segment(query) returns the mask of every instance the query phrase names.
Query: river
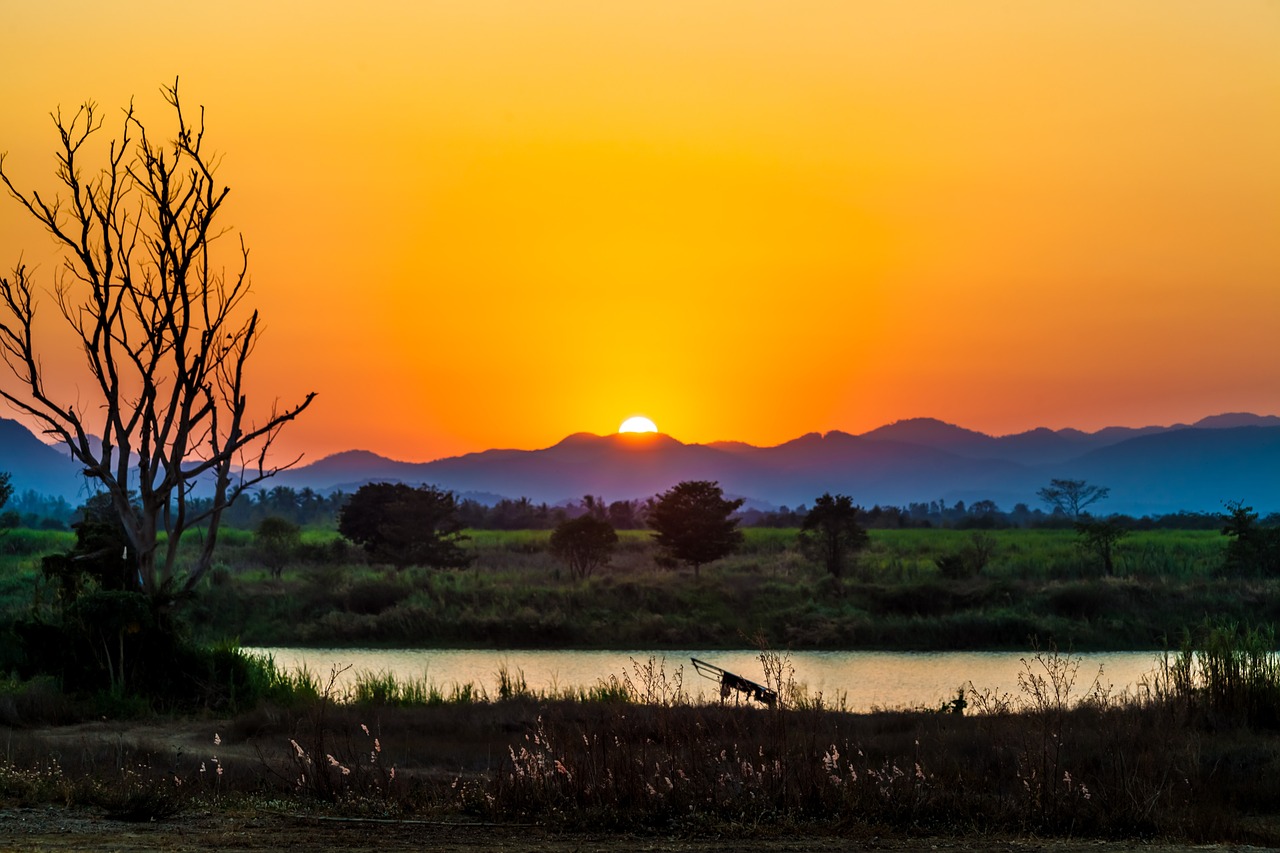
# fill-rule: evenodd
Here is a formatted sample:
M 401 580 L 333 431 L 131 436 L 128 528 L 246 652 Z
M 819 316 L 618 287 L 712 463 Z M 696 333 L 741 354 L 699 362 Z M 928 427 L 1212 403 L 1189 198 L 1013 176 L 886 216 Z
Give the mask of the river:
M 296 671 L 303 667 L 323 683 L 336 671 L 338 690 L 346 690 L 360 673 L 391 673 L 399 681 L 418 680 L 437 685 L 447 695 L 454 685 L 470 685 L 496 697 L 499 671 L 522 675 L 530 691 L 555 692 L 596 685 L 612 676 L 627 677 L 642 687 L 650 660 L 661 667 L 669 685 L 679 678 L 686 692 L 699 701 L 715 699 L 719 685 L 698 675 L 689 662 L 694 657 L 761 684 L 767 682 L 758 651 L 512 650 L 336 649 L 278 647 L 245 649 L 248 653 L 270 655 L 281 669 Z M 799 651 L 786 656 L 795 683 L 805 686 L 810 696 L 821 693 L 827 705 L 859 712 L 881 709 L 936 708 L 955 697 L 959 688 L 1020 698 L 1019 674 L 1046 674 L 1031 652 L 949 652 Z M 1113 693 L 1136 692 L 1159 666 L 1159 652 L 1094 653 L 1065 656 L 1077 668 L 1071 698 L 1086 696 L 1096 682 Z

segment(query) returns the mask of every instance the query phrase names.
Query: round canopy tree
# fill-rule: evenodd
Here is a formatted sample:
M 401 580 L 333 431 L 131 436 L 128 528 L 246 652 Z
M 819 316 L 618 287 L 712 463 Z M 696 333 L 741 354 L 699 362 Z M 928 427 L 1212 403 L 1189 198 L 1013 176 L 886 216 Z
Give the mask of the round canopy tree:
M 820 560 L 833 577 L 841 577 L 848 558 L 869 545 L 869 535 L 857 521 L 860 508 L 854 505 L 850 496 L 825 493 L 818 498 L 803 520 L 801 532 L 799 536 L 802 549 L 810 558 Z
M 346 538 L 362 546 L 371 559 L 392 565 L 398 570 L 414 565 L 438 568 L 466 568 L 473 557 L 458 545 L 465 539 L 457 519 L 457 506 L 454 493 L 426 485 L 415 488 L 404 483 L 384 483 L 362 485 L 348 500 L 339 513 L 338 530 Z
M 583 579 L 589 577 L 596 569 L 608 564 L 618 541 L 617 533 L 609 522 L 588 513 L 575 518 L 567 520 L 558 525 L 551 534 L 549 544 L 553 554 L 566 562 L 573 577 Z
M 664 555 L 669 559 L 680 561 L 692 566 L 697 577 L 701 565 L 729 555 L 741 545 L 743 535 L 732 515 L 744 503 L 743 499 L 725 499 L 721 488 L 714 481 L 684 481 L 653 499 L 647 511 L 649 525 L 657 532 L 657 542 Z

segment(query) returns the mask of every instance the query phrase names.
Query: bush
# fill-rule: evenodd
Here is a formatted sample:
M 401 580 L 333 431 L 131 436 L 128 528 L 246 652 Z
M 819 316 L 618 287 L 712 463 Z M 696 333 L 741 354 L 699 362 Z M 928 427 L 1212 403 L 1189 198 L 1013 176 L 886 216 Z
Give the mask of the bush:
M 937 558 L 935 563 L 943 577 L 953 580 L 960 580 L 975 577 L 985 569 L 995 552 L 997 540 L 993 535 L 983 532 L 975 532 L 971 534 L 969 543 L 957 553 L 950 554 Z
M 285 566 L 296 557 L 301 545 L 301 530 L 297 524 L 278 516 L 268 516 L 259 522 L 254 534 L 254 550 L 258 559 L 269 569 L 274 577 L 280 577 Z
M 977 571 L 963 553 L 943 555 L 935 561 L 940 574 L 945 578 L 952 580 L 966 579 L 975 576 Z
M 391 608 L 407 598 L 411 591 L 407 584 L 400 581 L 382 578 L 375 578 L 356 582 L 348 589 L 345 600 L 346 610 L 352 613 L 366 615 L 377 615 Z
M 1224 517 L 1223 534 L 1232 538 L 1227 550 L 1224 569 L 1228 575 L 1272 577 L 1280 575 L 1280 528 L 1267 526 L 1259 522 L 1258 514 L 1249 507 L 1236 502 L 1227 505 L 1228 512 Z

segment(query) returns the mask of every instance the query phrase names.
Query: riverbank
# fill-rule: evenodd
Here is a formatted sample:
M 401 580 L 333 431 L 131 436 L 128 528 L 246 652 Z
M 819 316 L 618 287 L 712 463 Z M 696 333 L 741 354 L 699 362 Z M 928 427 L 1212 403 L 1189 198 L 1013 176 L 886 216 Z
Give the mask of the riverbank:
M 1228 578 L 1221 573 L 1225 538 L 1213 531 L 1154 531 L 1131 535 L 1117 553 L 1115 576 L 1104 576 L 1070 530 L 959 531 L 955 530 L 873 531 L 873 543 L 844 578 L 833 578 L 796 549 L 795 531 L 749 529 L 741 552 L 693 572 L 660 568 L 649 533 L 627 532 L 611 565 L 586 580 L 573 579 L 547 550 L 546 531 L 478 532 L 470 545 L 477 558 L 464 572 L 415 569 L 398 572 L 364 565 L 349 551 L 342 562 L 290 567 L 274 578 L 256 564 L 250 547 L 230 543 L 224 565 L 190 610 L 195 630 L 209 642 L 232 637 L 245 645 L 450 648 L 677 649 L 732 649 L 750 645 L 762 633 L 775 648 L 846 650 L 1024 650 L 1034 641 L 1082 650 L 1157 650 L 1176 646 L 1185 630 L 1199 626 L 1207 615 L 1254 625 L 1280 620 L 1280 580 Z M 989 553 L 983 569 L 968 577 L 946 577 L 937 562 L 972 546 L 978 536 Z
M 494 698 L 524 692 L 543 697 L 590 695 L 609 684 L 642 681 L 658 672 L 690 702 L 717 702 L 721 684 L 714 678 L 701 677 L 690 660 L 695 658 L 760 683 L 767 677 L 762 667 L 761 650 L 499 650 L 306 648 L 302 647 L 243 648 L 244 653 L 269 660 L 281 671 L 323 678 L 336 671 L 335 688 L 344 695 L 392 693 L 434 697 L 440 702 L 455 694 Z M 1015 695 L 1033 649 L 1009 652 L 854 652 L 789 650 L 777 657 L 788 677 L 809 701 L 821 698 L 827 707 L 859 713 L 890 709 L 937 709 L 964 692 L 986 691 Z M 1165 654 L 1155 652 L 1078 653 L 1071 657 L 1078 665 L 1077 690 L 1086 691 L 1096 684 L 1112 693 L 1138 695 L 1160 677 Z
M 930 577 L 893 583 L 834 579 L 809 573 L 778 577 L 767 570 L 705 569 L 700 578 L 674 573 L 617 574 L 576 583 L 545 577 L 476 571 L 464 573 L 407 572 L 399 575 L 362 573 L 330 584 L 302 574 L 282 578 L 250 578 L 216 587 L 193 603 L 190 612 L 196 632 L 212 643 L 232 636 L 245 645 L 385 648 L 738 649 L 762 634 L 772 645 L 800 650 L 1023 650 L 1034 641 L 1087 652 L 1176 649 L 1184 633 L 1201 625 L 1207 616 L 1243 624 L 1270 624 L 1280 621 L 1280 580 L 1139 577 L 1072 579 L 985 577 L 954 581 Z
M 241 715 L 83 722 L 63 727 L 5 728 L 6 756 L 0 775 L 0 847 L 59 849 L 59 821 L 76 821 L 78 850 L 93 836 L 112 849 L 155 849 L 220 839 L 297 837 L 278 849 L 317 849 L 336 844 L 356 850 L 410 843 L 527 849 L 563 843 L 575 849 L 704 849 L 759 838 L 786 850 L 919 849 L 918 844 L 989 850 L 993 839 L 1057 838 L 1094 839 L 1135 838 L 1186 843 L 1280 844 L 1280 744 L 1271 728 L 1260 728 L 1194 684 L 1137 700 L 1084 692 L 1073 686 L 1065 658 L 1045 655 L 1018 696 L 972 695 L 964 709 L 848 714 L 813 706 L 689 705 L 669 702 L 656 682 L 625 700 L 514 699 L 403 707 L 377 702 L 334 703 L 322 696 L 290 706 L 265 704 Z

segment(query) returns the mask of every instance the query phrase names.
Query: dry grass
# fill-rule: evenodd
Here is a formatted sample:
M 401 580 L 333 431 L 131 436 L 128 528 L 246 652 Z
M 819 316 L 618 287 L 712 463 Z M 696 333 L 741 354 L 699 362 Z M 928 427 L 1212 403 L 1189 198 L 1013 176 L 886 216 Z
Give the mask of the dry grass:
M 203 808 L 253 800 L 289 810 L 319 808 L 360 815 L 526 822 L 572 830 L 605 828 L 686 833 L 780 831 L 947 833 L 1007 832 L 1100 837 L 1173 837 L 1201 841 L 1279 842 L 1280 746 L 1273 733 L 1217 714 L 1198 683 L 1185 694 L 1173 678 L 1140 696 L 1114 697 L 1096 688 L 1074 659 L 1051 651 L 1028 656 L 1020 695 L 999 696 L 970 688 L 962 714 L 913 711 L 850 714 L 801 703 L 788 690 L 785 659 L 773 658 L 780 693 L 792 703 L 780 709 L 686 702 L 681 687 L 639 664 L 610 702 L 537 697 L 513 690 L 506 699 L 407 707 L 384 703 L 337 703 L 324 697 L 290 709 L 266 706 L 231 719 L 105 723 L 3 732 L 7 757 L 0 772 L 0 794 L 5 802 L 90 804 L 123 818 L 159 817 L 197 802 Z

